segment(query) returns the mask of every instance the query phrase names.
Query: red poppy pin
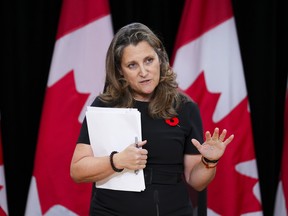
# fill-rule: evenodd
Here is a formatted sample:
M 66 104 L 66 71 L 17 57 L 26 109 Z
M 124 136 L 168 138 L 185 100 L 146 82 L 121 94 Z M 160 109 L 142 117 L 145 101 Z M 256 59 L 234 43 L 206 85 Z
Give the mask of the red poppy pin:
M 179 119 L 176 117 L 174 117 L 170 119 L 166 119 L 165 121 L 168 125 L 173 126 L 177 126 L 179 122 Z

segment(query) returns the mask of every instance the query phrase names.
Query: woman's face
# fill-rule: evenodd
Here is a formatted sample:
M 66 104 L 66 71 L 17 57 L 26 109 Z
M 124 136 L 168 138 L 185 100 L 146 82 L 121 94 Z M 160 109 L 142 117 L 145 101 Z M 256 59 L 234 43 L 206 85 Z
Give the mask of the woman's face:
M 134 99 L 142 101 L 149 101 L 153 93 L 159 82 L 160 76 L 160 64 L 159 59 L 157 54 L 154 50 L 146 41 L 141 41 L 136 46 L 132 45 L 128 45 L 128 46 L 124 48 L 123 53 L 121 64 L 121 73 L 124 77 L 133 91 L 133 95 Z

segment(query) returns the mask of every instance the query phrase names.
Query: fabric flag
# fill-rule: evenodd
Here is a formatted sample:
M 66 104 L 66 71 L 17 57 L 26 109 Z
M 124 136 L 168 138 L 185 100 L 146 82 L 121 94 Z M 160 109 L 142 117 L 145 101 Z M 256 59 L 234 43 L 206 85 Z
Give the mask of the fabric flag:
M 63 0 L 56 41 L 48 80 L 40 126 L 33 173 L 27 203 L 25 215 L 30 216 L 47 215 L 88 215 L 92 184 L 76 184 L 70 177 L 70 164 L 86 108 L 93 100 L 97 94 L 103 90 L 105 75 L 105 59 L 107 50 L 113 36 L 112 25 L 108 0 L 88 0 L 84 1 L 74 0 Z
M 0 129 L 0 216 L 7 216 L 8 214 L 6 191 L 6 185 L 5 181 L 4 166 L 3 158 L 2 143 L 2 138 L 1 127 Z
M 173 67 L 176 71 L 179 84 L 179 88 L 186 92 L 199 106 L 203 122 L 204 131 L 208 130 L 213 131 L 215 127 L 228 130 L 228 137 L 232 132 L 235 136 L 233 141 L 227 148 L 217 167 L 217 173 L 215 178 L 211 184 L 207 187 L 207 197 L 208 215 L 219 215 L 223 216 L 240 215 L 262 215 L 262 210 L 257 167 L 255 157 L 253 138 L 247 93 L 237 36 L 234 17 L 232 7 L 230 0 L 220 0 L 216 1 L 206 0 L 186 0 L 173 55 L 172 60 Z
M 288 158 L 288 107 L 288 79 L 287 77 L 286 97 L 285 105 L 284 124 L 284 139 L 282 155 L 282 162 L 281 167 L 280 182 L 279 180 L 276 196 L 276 198 L 274 210 L 274 216 L 287 216 L 288 214 Z

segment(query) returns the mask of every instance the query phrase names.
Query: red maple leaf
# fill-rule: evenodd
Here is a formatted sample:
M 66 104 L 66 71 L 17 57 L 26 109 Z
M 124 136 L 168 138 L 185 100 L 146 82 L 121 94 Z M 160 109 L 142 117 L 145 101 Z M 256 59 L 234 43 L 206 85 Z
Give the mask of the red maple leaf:
M 254 148 L 250 116 L 248 109 L 248 102 L 247 97 L 242 101 L 226 116 L 220 121 L 216 123 L 211 120 L 220 95 L 219 93 L 210 93 L 207 88 L 203 71 L 192 85 L 185 91 L 199 106 L 203 122 L 204 131 L 213 131 L 215 127 L 219 127 L 221 129 L 227 129 L 229 134 L 233 133 L 235 137 L 231 144 L 229 144 L 224 155 L 218 163 L 216 177 L 208 187 L 208 208 L 223 216 L 239 215 L 251 212 L 261 211 L 261 205 L 253 193 L 253 188 L 258 181 L 259 180 L 242 174 L 236 171 L 236 166 L 243 162 L 246 162 L 255 159 Z
M 3 209 L 2 209 L 0 205 L 0 216 L 7 216 L 7 215 Z
M 61 205 L 80 215 L 88 215 L 92 184 L 77 184 L 73 182 L 70 176 L 70 164 L 81 125 L 78 120 L 79 115 L 89 95 L 78 93 L 75 86 L 74 75 L 73 71 L 71 71 L 55 84 L 47 89 L 43 112 L 41 121 L 39 137 L 35 162 L 34 177 L 35 175 L 39 196 L 39 198 L 43 214 L 50 208 L 55 205 Z

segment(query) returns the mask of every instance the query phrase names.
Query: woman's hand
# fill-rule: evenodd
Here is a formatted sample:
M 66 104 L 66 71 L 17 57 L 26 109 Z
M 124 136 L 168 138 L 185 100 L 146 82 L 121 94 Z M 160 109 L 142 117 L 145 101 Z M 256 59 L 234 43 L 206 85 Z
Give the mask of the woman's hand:
M 205 134 L 206 139 L 205 141 L 202 145 L 195 139 L 191 140 L 194 145 L 202 155 L 204 157 L 210 160 L 219 160 L 224 153 L 227 146 L 233 139 L 234 135 L 229 136 L 225 141 L 225 139 L 226 133 L 227 135 L 227 131 L 225 128 L 222 132 L 219 137 L 219 128 L 215 128 L 214 131 L 212 138 L 210 133 L 208 130 Z
M 116 167 L 120 169 L 124 168 L 132 170 L 135 170 L 144 169 L 146 166 L 148 155 L 147 157 L 148 152 L 146 149 L 140 148 L 147 143 L 147 140 L 143 140 L 145 141 L 139 141 L 138 144 L 138 148 L 133 144 L 130 145 L 122 151 L 117 154 L 114 155 L 114 163 Z

